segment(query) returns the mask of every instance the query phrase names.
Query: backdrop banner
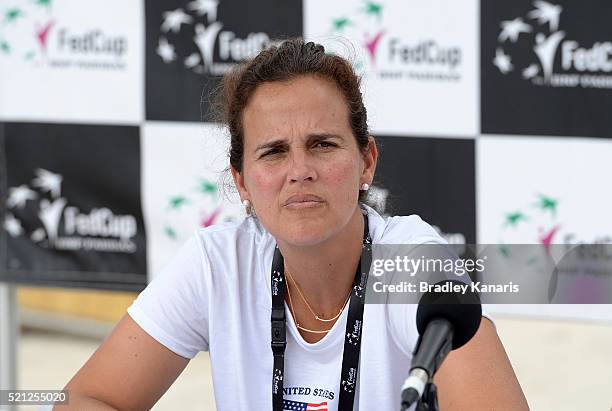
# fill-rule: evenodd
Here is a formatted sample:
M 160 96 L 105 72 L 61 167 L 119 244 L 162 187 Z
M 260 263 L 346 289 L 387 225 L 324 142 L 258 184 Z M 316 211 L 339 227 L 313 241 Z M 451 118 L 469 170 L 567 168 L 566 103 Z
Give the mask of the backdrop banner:
M 0 272 L 1 279 L 13 282 L 133 290 L 140 290 L 146 285 L 146 244 L 140 197 L 140 150 L 139 131 L 138 127 L 10 123 L 4 125 L 3 158 L 6 178 L 3 182 L 4 229 L 1 233 L 2 265 Z
M 142 128 L 142 187 L 147 239 L 149 281 L 159 274 L 187 239 L 195 234 L 196 230 L 220 223 L 239 222 L 245 215 L 239 197 L 232 183 L 231 173 L 226 168 L 230 165 L 227 153 L 227 137 L 222 133 L 220 125 L 208 124 L 153 122 Z M 178 139 L 182 144 L 175 144 Z
M 524 0 L 517 1 L 490 0 L 482 2 L 481 55 L 482 73 L 482 132 L 495 134 L 612 137 L 609 108 L 612 103 L 612 40 L 609 23 L 612 18 L 612 8 L 600 1 L 576 1 L 560 0 L 552 2 Z
M 146 120 L 187 121 L 197 121 L 214 117 L 210 109 L 210 93 L 218 86 L 220 78 L 236 64 L 253 57 L 274 41 L 282 38 L 302 36 L 302 2 L 298 0 L 289 2 L 281 0 L 260 0 L 256 2 L 248 2 L 237 0 L 209 1 L 175 0 L 151 0 L 146 2 Z
M 52 122 L 98 124 L 124 124 L 137 125 L 144 120 L 144 94 L 142 88 L 144 65 L 144 2 L 136 1 L 111 0 L 86 2 L 75 0 L 49 0 L 41 1 L 9 0 L 0 2 L 0 121 Z
M 542 250 L 612 245 L 611 197 L 606 178 L 612 174 L 612 54 L 611 7 L 600 0 L 432 0 L 416 2 L 397 0 L 260 0 L 167 0 L 86 2 L 75 0 L 0 0 L 0 281 L 50 285 L 138 290 L 154 279 L 190 235 L 214 225 L 240 222 L 244 213 L 228 172 L 229 138 L 215 96 L 225 73 L 283 39 L 301 37 L 324 45 L 326 53 L 347 57 L 359 77 L 370 131 L 379 144 L 380 156 L 370 195 L 385 216 L 418 214 L 463 256 L 470 244 L 533 245 Z M 594 304 L 536 305 L 506 304 L 495 312 L 612 321 L 612 307 Z M 566 270 L 567 277 L 578 277 L 577 270 Z
M 379 146 L 379 155 L 381 160 L 377 165 L 377 172 L 374 185 L 371 190 L 372 198 L 380 204 L 385 213 L 392 215 L 401 215 L 418 214 L 426 221 L 434 226 L 449 243 L 456 244 L 474 243 L 476 239 L 475 222 L 476 218 L 475 199 L 474 140 L 453 138 L 395 137 L 377 136 L 376 140 Z

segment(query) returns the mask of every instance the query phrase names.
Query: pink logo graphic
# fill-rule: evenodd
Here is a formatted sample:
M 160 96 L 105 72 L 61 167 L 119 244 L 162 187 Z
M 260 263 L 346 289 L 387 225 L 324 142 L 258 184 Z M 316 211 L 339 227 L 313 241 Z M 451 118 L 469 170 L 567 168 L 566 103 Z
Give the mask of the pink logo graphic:
M 222 207 L 217 207 L 211 214 L 207 216 L 203 216 L 200 223 L 200 226 L 205 228 L 210 226 L 214 224 L 215 221 L 221 212 L 222 211 Z
M 386 31 L 382 30 L 370 39 L 366 33 L 365 35 L 366 39 L 364 45 L 370 57 L 371 62 L 375 67 L 376 61 L 376 55 L 378 46 L 381 39 L 385 32 Z
M 539 241 L 546 251 L 546 253 L 550 256 L 551 254 L 550 249 L 553 242 L 553 239 L 555 235 L 558 231 L 560 227 L 560 225 L 556 225 L 556 226 L 551 229 L 551 230 L 547 232 L 541 228 L 540 229 Z
M 46 54 L 47 41 L 49 33 L 52 27 L 55 23 L 54 21 L 50 21 L 41 29 L 37 29 L 36 32 L 36 37 L 42 50 L 42 52 Z

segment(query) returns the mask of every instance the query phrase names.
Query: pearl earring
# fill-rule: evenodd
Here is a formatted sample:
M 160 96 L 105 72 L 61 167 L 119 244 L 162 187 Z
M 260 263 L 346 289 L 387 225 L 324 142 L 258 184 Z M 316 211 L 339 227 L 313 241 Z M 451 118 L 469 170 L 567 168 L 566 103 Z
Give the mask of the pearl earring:
M 249 216 L 252 214 L 252 209 L 250 200 L 246 199 L 245 198 L 242 202 L 243 205 L 245 209 L 245 213 Z
M 361 187 L 362 192 L 363 191 L 367 191 L 369 188 L 370 187 L 369 184 L 365 183 L 363 183 Z

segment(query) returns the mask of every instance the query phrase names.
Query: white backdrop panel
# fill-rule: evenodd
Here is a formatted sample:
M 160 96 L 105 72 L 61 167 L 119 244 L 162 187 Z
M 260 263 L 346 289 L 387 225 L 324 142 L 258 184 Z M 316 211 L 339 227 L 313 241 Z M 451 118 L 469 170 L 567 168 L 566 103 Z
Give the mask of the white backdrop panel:
M 327 49 L 352 58 L 358 71 L 364 74 L 365 100 L 372 132 L 390 135 L 412 135 L 473 137 L 479 131 L 479 10 L 477 1 L 434 0 L 423 2 L 389 1 L 377 4 L 360 1 L 342 0 L 338 1 L 304 0 L 304 34 L 307 39 L 324 44 Z
M 13 17 L 10 21 L 4 20 L 0 25 L 0 39 L 3 43 L 3 50 L 0 55 L 0 118 L 5 120 L 92 123 L 137 124 L 143 120 L 144 48 L 144 2 L 138 1 L 110 0 L 102 2 L 86 2 L 75 0 L 55 0 L 44 7 L 43 2 L 8 0 L 0 3 L 0 12 L 3 17 L 9 12 Z
M 599 139 L 553 138 L 486 135 L 478 138 L 476 148 L 477 168 L 477 239 L 480 244 L 539 244 L 548 239 L 553 244 L 612 243 L 612 221 L 609 215 L 612 205 L 612 192 L 608 189 L 607 176 L 612 175 L 612 141 Z M 519 313 L 537 316 L 551 316 L 612 321 L 612 305 L 559 305 L 543 306 L 531 305 L 519 306 L 499 305 L 493 309 L 499 312 Z
M 219 126 L 211 124 L 148 122 L 143 126 L 141 143 L 144 215 L 147 234 L 148 264 L 149 282 L 177 252 L 180 246 L 195 232 L 198 227 L 229 221 L 236 221 L 244 216 L 237 194 L 233 194 L 229 187 L 224 188 L 221 171 L 229 164 L 226 156 L 227 140 L 222 134 Z

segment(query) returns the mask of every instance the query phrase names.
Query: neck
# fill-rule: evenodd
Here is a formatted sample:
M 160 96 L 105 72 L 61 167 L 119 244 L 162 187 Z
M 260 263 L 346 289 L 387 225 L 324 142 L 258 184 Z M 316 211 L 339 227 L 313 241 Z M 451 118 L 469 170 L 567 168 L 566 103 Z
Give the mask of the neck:
M 279 242 L 278 244 L 285 261 L 285 265 L 301 289 L 305 297 L 318 315 L 333 316 L 344 302 L 352 286 L 356 270 L 361 257 L 364 225 L 363 216 L 359 207 L 356 207 L 355 211 L 347 225 L 338 233 L 324 242 L 311 247 L 298 247 Z M 288 283 L 288 287 L 294 285 Z

